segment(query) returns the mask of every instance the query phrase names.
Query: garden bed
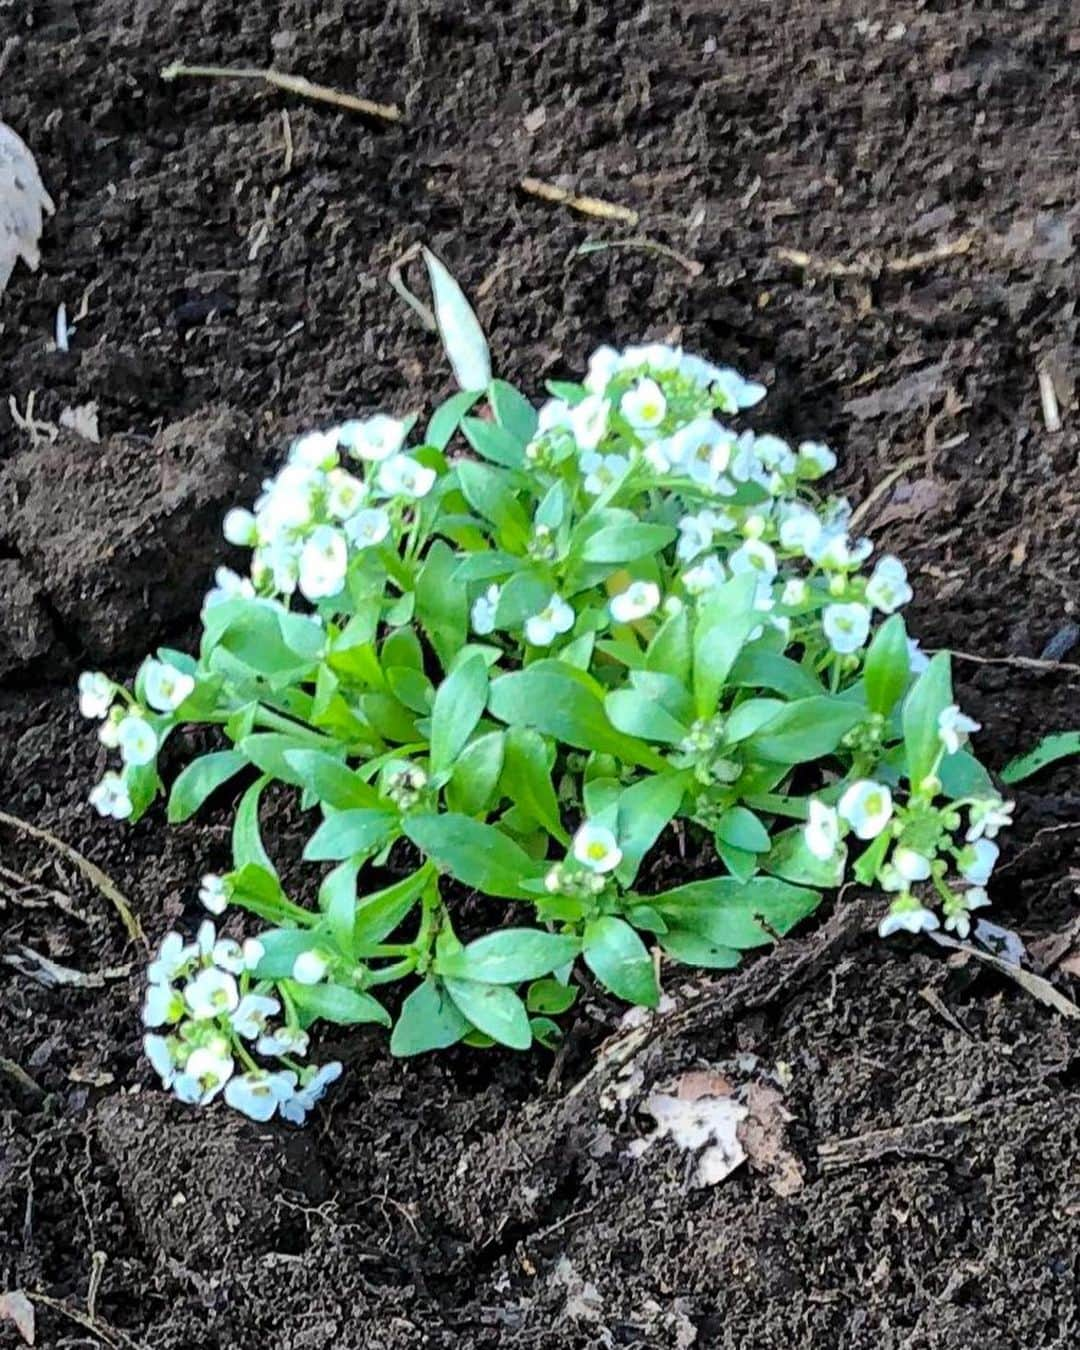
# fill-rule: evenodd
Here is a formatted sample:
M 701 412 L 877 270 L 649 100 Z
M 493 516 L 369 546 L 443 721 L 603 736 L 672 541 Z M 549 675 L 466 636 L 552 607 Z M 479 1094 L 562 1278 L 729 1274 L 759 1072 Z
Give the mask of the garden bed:
M 59 426 L 62 410 L 96 402 L 100 445 L 63 430 L 34 439 L 0 408 L 0 808 L 82 850 L 125 892 L 150 939 L 196 914 L 196 878 L 228 855 L 228 810 L 166 831 L 158 807 L 134 829 L 105 826 L 84 804 L 100 768 L 73 699 L 74 676 L 87 662 L 119 674 L 155 644 L 191 642 L 227 506 L 250 491 L 297 430 L 379 407 L 403 414 L 428 398 L 443 354 L 385 283 L 390 265 L 418 238 L 442 255 L 475 301 L 502 375 L 517 382 L 575 377 L 596 344 L 655 336 L 732 364 L 770 386 L 756 426 L 837 447 L 843 487 L 869 506 L 865 528 L 908 562 L 917 590 L 907 621 L 926 646 L 1037 664 L 957 664 L 957 685 L 994 769 L 1049 731 L 1077 725 L 1080 475 L 1070 368 L 1076 341 L 1075 172 L 1067 110 L 1080 85 L 1079 55 L 1056 6 L 812 5 L 575 5 L 557 22 L 530 6 L 295 4 L 243 8 L 196 0 L 171 7 L 101 1 L 0 19 L 3 116 L 31 142 L 58 207 L 37 277 L 19 272 L 0 304 L 0 366 L 18 412 Z M 349 1072 L 303 1134 L 167 1100 L 140 1054 L 141 956 L 106 899 L 43 840 L 0 824 L 2 956 L 26 946 L 101 986 L 45 988 L 5 963 L 0 1017 L 0 1287 L 38 1294 L 38 1344 L 224 1348 L 262 1339 L 291 1347 L 821 1345 L 1051 1347 L 1076 1341 L 1080 1240 L 1079 1031 L 1009 982 L 923 943 L 877 940 L 874 908 L 847 902 L 735 976 L 671 977 L 685 1012 L 643 1051 L 650 1083 L 706 1066 L 744 1079 L 778 1074 L 800 1183 L 744 1167 L 713 1188 L 695 1188 L 685 1155 L 662 1143 L 635 1161 L 627 1151 L 651 1122 L 620 1103 L 603 1049 L 621 1010 L 594 994 L 574 1013 L 565 1054 L 457 1051 L 401 1064 L 377 1030 L 325 1037 Z M 1068 762 L 1024 785 L 992 893 L 997 921 L 1032 939 L 1065 929 L 1076 915 L 1080 788 Z M 269 64 L 406 107 L 407 121 L 389 127 L 250 85 L 159 82 L 158 68 L 177 59 Z M 635 228 L 582 216 L 519 191 L 527 173 L 637 210 Z M 1065 428 L 1047 432 L 1037 390 L 1040 363 L 1056 378 Z M 285 809 L 266 820 L 274 855 L 298 855 L 298 823 Z M 584 240 L 642 238 L 669 245 L 683 260 L 634 247 L 574 255 Z M 59 303 L 75 329 L 69 354 L 49 349 Z

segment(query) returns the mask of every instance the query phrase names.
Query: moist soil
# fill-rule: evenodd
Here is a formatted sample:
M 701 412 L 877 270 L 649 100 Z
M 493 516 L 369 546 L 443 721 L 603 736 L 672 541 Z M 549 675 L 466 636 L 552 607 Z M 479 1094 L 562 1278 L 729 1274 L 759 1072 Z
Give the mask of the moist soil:
M 441 254 L 475 300 L 502 374 L 540 397 L 543 379 L 572 377 L 597 344 L 660 337 L 733 364 L 771 386 L 756 426 L 837 446 L 842 480 L 880 546 L 903 553 L 918 588 L 910 622 L 925 642 L 1007 662 L 958 661 L 957 683 L 994 769 L 1047 732 L 1078 725 L 1079 470 L 1075 388 L 1079 41 L 1062 4 L 852 0 L 506 3 L 223 0 L 30 0 L 0 7 L 0 114 L 32 144 L 59 212 L 46 229 L 40 273 L 18 272 L 0 303 L 0 806 L 82 851 L 126 893 L 149 939 L 194 918 L 196 877 L 226 860 L 229 804 L 177 829 L 157 809 L 135 829 L 103 824 L 84 805 L 103 758 L 74 708 L 73 677 L 87 664 L 123 674 L 152 646 L 191 641 L 227 505 L 245 499 L 297 430 L 364 411 L 427 408 L 451 386 L 440 348 L 386 283 L 393 261 L 420 239 Z M 99 891 L 45 841 L 0 824 L 0 1288 L 34 1296 L 40 1347 L 438 1347 L 1067 1347 L 1080 1337 L 1080 1037 L 1075 1023 L 999 974 L 927 943 L 875 939 L 876 907 L 848 899 L 774 952 L 721 979 L 666 974 L 676 1007 L 630 1064 L 611 1053 L 621 1011 L 589 992 L 560 1055 L 465 1051 L 399 1064 L 376 1033 L 328 1033 L 319 1050 L 348 1071 L 306 1131 L 255 1126 L 219 1107 L 195 1113 L 164 1098 L 138 1052 L 142 954 Z M 630 1146 L 652 1128 L 642 1096 L 691 1068 L 781 1088 L 786 1115 L 774 1162 L 699 1188 L 693 1159 L 662 1142 L 636 1158 Z M 995 919 L 1032 942 L 1067 929 L 1076 914 L 1080 785 L 1067 762 L 1024 784 L 994 889 Z M 174 60 L 276 67 L 404 107 L 394 126 L 245 82 L 161 81 L 159 68 Z M 577 214 L 520 190 L 529 174 L 635 210 L 638 225 Z M 23 947 L 85 974 L 84 988 L 33 979 Z M 273 851 L 296 853 L 297 822 L 283 806 L 265 822 Z M 1054 383 L 1064 430 L 1049 431 L 1039 404 L 1038 368 Z M 63 422 L 92 402 L 99 442 Z M 1066 962 L 1049 976 L 1063 996 L 1080 994 Z M 72 331 L 66 353 L 52 341 L 61 302 Z M 14 1324 L 0 1317 L 0 1347 L 20 1344 Z

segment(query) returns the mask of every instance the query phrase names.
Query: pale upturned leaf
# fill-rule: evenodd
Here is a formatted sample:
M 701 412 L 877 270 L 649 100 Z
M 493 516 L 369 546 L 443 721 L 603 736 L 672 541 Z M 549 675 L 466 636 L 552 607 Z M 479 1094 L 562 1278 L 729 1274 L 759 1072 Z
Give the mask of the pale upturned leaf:
M 491 366 L 488 345 L 478 320 L 458 283 L 437 257 L 425 248 L 423 254 L 431 282 L 438 329 L 459 386 L 465 391 L 484 390 L 491 382 Z
M 42 231 L 44 214 L 53 214 L 54 205 L 43 185 L 34 157 L 22 139 L 7 125 L 0 121 L 0 294 L 4 291 L 16 263 L 19 258 L 32 270 L 36 270 L 40 261 L 38 242 Z

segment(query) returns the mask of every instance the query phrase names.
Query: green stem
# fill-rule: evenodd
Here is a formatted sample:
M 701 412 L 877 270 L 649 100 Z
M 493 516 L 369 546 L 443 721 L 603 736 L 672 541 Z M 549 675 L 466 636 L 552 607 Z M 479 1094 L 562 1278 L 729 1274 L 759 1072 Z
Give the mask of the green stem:
M 371 987 L 396 981 L 410 974 L 418 968 L 418 959 L 415 953 L 391 965 L 369 973 L 365 981 L 365 988 Z

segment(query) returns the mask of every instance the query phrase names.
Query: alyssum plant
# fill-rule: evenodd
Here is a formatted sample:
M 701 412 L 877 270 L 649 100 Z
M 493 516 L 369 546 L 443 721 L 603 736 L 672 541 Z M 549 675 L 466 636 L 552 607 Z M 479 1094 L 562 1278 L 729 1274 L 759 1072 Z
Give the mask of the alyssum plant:
M 254 1118 L 302 1120 L 341 1065 L 304 1065 L 313 1022 L 392 1024 L 379 993 L 391 982 L 407 981 L 390 1048 L 403 1056 L 464 1042 L 522 1047 L 558 1039 L 554 1018 L 573 1004 L 578 959 L 619 999 L 654 1007 L 660 995 L 652 949 L 689 966 L 724 968 L 791 929 L 849 876 L 894 895 L 881 934 L 945 926 L 965 936 L 999 851 L 992 840 L 1011 812 L 964 743 L 976 726 L 953 702 L 948 654 L 925 660 L 896 612 L 912 596 L 902 563 L 885 556 L 866 574 L 870 543 L 847 536 L 848 502 L 820 496 L 817 483 L 836 461 L 826 447 L 730 429 L 726 422 L 765 394 L 732 371 L 660 344 L 594 353 L 583 385 L 557 383 L 538 412 L 509 384 L 491 379 L 487 348 L 472 311 L 443 267 L 429 256 L 439 324 L 462 390 L 439 408 L 410 449 L 411 422 L 380 415 L 302 436 L 253 506 L 226 515 L 227 541 L 253 550 L 247 578 L 221 567 L 205 603 L 199 656 L 163 649 L 142 665 L 131 692 L 97 672 L 80 678 L 81 708 L 123 760 L 90 794 L 102 815 L 138 819 L 162 789 L 156 756 L 177 725 L 215 724 L 223 747 L 194 760 L 172 782 L 167 815 L 182 822 L 224 785 L 245 782 L 234 819 L 232 871 L 202 877 L 200 899 L 213 916 L 242 907 L 267 926 L 241 945 L 204 922 L 193 942 L 169 932 L 148 972 L 146 1052 L 167 1086 L 189 1103 L 224 1098 Z M 260 800 L 271 782 L 289 785 L 315 820 L 304 858 L 330 866 L 310 897 L 287 896 L 259 835 Z M 719 874 L 656 893 L 637 883 L 656 840 L 677 820 L 694 840 L 714 840 Z M 454 900 L 471 891 L 487 899 L 491 931 L 463 942 Z M 392 882 L 371 890 L 368 878 L 393 856 Z

